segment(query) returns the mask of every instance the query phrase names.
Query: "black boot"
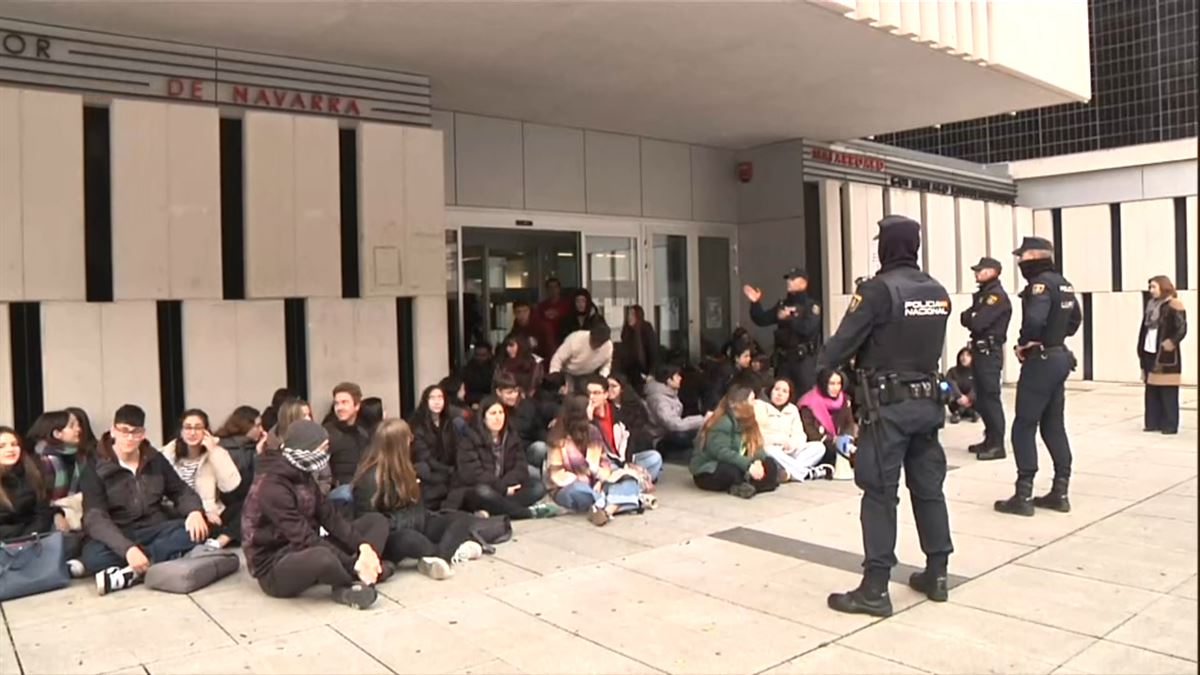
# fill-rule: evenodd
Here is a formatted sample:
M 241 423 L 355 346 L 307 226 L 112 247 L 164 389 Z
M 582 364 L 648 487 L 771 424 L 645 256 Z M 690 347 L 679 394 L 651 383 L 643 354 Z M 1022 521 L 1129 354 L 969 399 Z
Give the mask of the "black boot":
M 979 450 L 976 455 L 977 460 L 986 461 L 1005 459 L 1007 455 L 1003 446 L 999 444 Z
M 946 602 L 948 598 L 947 577 L 945 572 L 932 571 L 928 569 L 910 575 L 909 586 L 918 592 L 925 594 L 928 599 L 935 602 Z
M 1032 499 L 1033 479 L 1018 478 L 1016 485 L 1015 494 L 1010 499 L 995 502 L 994 507 L 996 511 L 1009 514 L 1027 516 L 1033 516 L 1035 511 Z
M 1068 495 L 1069 479 L 1056 477 L 1053 481 L 1051 491 L 1044 496 L 1040 497 L 1034 497 L 1033 502 L 1034 506 L 1053 510 L 1065 513 L 1069 513 L 1071 509 Z
M 977 453 L 982 450 L 987 448 L 988 444 L 988 440 L 985 439 L 984 441 L 971 445 L 967 448 L 970 453 Z
M 878 617 L 888 617 L 892 615 L 893 609 L 887 589 L 888 577 L 886 571 L 878 571 L 870 570 L 865 573 L 863 580 L 857 588 L 844 593 L 833 593 L 828 596 L 827 603 L 830 608 L 839 612 L 851 614 L 865 614 Z

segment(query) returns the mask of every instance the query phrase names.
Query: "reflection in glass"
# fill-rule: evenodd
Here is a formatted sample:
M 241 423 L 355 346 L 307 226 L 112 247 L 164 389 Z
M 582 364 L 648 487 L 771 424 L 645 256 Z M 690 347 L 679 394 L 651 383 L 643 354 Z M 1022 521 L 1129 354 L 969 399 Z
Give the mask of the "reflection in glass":
M 732 332 L 730 291 L 731 285 L 731 260 L 729 239 L 722 237 L 698 237 L 698 268 L 704 272 L 699 276 L 700 314 L 703 318 L 700 331 L 701 341 L 701 356 L 715 355 L 719 351 Z
M 655 292 L 653 317 L 662 346 L 668 350 L 672 358 L 687 357 L 689 350 L 688 330 L 687 247 L 687 236 L 654 234 L 653 241 Z
M 637 303 L 637 269 L 635 240 L 627 237 L 599 237 L 589 236 L 586 241 L 588 260 L 589 286 L 593 299 L 609 326 L 613 328 L 615 339 L 623 325 L 625 308 Z

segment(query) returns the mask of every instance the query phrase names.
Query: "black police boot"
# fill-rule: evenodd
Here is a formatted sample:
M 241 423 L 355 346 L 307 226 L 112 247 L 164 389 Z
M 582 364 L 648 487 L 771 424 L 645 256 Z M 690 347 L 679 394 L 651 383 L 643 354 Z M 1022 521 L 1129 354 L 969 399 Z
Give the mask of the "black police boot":
M 986 449 L 989 443 L 987 439 L 986 440 L 968 446 L 968 452 L 973 453 L 977 453 L 981 450 Z
M 946 602 L 948 598 L 947 577 L 945 572 L 934 571 L 927 569 L 911 575 L 909 581 L 909 587 L 918 592 L 925 594 L 928 599 L 935 602 Z
M 994 507 L 996 511 L 1009 514 L 1027 516 L 1033 516 L 1035 511 L 1032 499 L 1033 485 L 1033 480 L 1018 478 L 1016 485 L 1015 494 L 1010 499 L 995 502 Z
M 844 593 L 833 593 L 828 596 L 827 603 L 830 608 L 839 612 L 851 614 L 864 614 L 885 618 L 892 615 L 893 609 L 887 589 L 888 575 L 887 570 L 867 570 L 859 587 Z
M 955 412 L 950 414 L 949 419 L 949 424 L 957 424 L 961 421 L 961 417 L 959 413 Z
M 986 461 L 1005 459 L 1007 455 L 1003 446 L 997 444 L 979 450 L 976 455 L 977 460 Z
M 1071 509 L 1068 494 L 1069 479 L 1056 477 L 1053 481 L 1051 491 L 1042 497 L 1034 497 L 1033 502 L 1034 506 L 1057 511 L 1064 513 L 1069 513 Z

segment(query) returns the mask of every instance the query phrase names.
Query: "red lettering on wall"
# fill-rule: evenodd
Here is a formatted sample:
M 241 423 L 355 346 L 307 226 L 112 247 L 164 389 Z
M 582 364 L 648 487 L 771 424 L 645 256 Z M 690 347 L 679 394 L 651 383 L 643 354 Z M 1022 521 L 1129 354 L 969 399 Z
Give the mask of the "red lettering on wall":
M 328 108 L 329 112 L 336 114 L 340 114 L 340 107 L 341 99 L 337 96 L 330 96 L 328 100 Z
M 184 88 L 183 81 L 179 79 L 173 78 L 168 80 L 167 85 L 167 94 L 171 97 L 178 97 L 182 95 Z
M 271 103 L 266 91 L 265 89 L 258 89 L 254 100 L 254 104 L 270 107 Z
M 200 80 L 192 80 L 191 87 L 191 98 L 195 100 L 203 100 L 203 82 Z
M 313 94 L 311 102 L 311 110 L 318 112 L 322 112 L 322 103 L 324 97 L 320 94 Z
M 245 86 L 234 85 L 232 88 L 232 102 L 237 103 L 248 104 L 248 88 Z
M 290 107 L 296 109 L 305 110 L 306 108 L 302 94 L 298 93 L 293 93 L 291 102 Z
M 810 154 L 813 160 L 831 164 L 861 168 L 878 172 L 886 172 L 886 162 L 880 158 L 841 152 L 823 148 L 813 148 Z
M 362 116 L 360 101 L 354 98 L 343 98 L 339 96 L 249 85 L 232 85 L 227 90 L 218 88 L 218 94 L 230 103 L 244 105 L 343 115 Z M 169 85 L 170 95 L 176 97 L 185 96 L 189 89 L 183 80 L 170 80 Z M 204 81 L 196 80 L 190 86 L 191 98 L 202 98 Z
M 349 104 L 346 110 L 346 114 L 352 114 L 360 117 L 361 113 L 356 99 L 350 99 Z

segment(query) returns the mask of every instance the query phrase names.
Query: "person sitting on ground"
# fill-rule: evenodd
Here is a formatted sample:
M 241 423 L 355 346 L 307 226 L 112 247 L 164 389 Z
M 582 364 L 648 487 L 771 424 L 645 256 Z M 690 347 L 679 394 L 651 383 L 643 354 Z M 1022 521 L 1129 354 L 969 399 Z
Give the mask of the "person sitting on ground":
M 603 526 L 618 512 L 641 508 L 641 492 L 639 477 L 614 466 L 607 451 L 599 428 L 589 419 L 594 411 L 588 396 L 573 394 L 568 396 L 551 437 L 551 448 L 547 463 L 548 481 L 556 504 L 575 512 L 589 512 L 592 524 Z
M 35 453 L 24 451 L 18 433 L 10 427 L 0 425 L 0 542 L 18 539 L 37 533 L 68 532 L 69 527 L 62 512 L 51 505 L 45 477 L 48 461 L 44 458 L 39 459 Z
M 470 410 L 470 406 L 466 401 L 466 386 L 460 377 L 453 375 L 449 375 L 441 380 L 437 385 L 445 394 L 447 398 L 447 404 L 466 410 Z
M 646 384 L 646 404 L 650 425 L 649 430 L 659 452 L 664 455 L 674 452 L 689 452 L 697 434 L 707 417 L 699 415 L 683 417 L 683 405 L 679 397 L 679 390 L 682 384 L 682 369 L 676 365 L 665 364 L 660 367 L 655 380 Z
M 359 424 L 359 419 L 363 397 L 361 386 L 350 382 L 342 382 L 333 388 L 333 411 L 336 419 L 325 425 L 330 439 L 330 457 L 329 466 L 332 472 L 334 488 L 344 485 L 349 485 L 370 439 L 370 433 Z M 350 501 L 348 493 L 344 495 L 344 501 Z
M 240 471 L 227 450 L 220 445 L 218 439 L 209 430 L 209 418 L 203 410 L 189 409 L 180 416 L 178 438 L 164 445 L 161 452 L 184 482 L 201 497 L 210 530 L 210 538 L 206 543 L 215 548 L 223 548 L 240 539 L 240 518 L 242 502 L 223 496 L 235 492 L 243 481 Z
M 72 531 L 82 529 L 82 498 L 79 485 L 84 468 L 94 457 L 95 443 L 86 414 L 81 410 L 76 413 L 67 409 L 45 412 L 39 416 L 29 430 L 22 447 L 30 449 L 42 458 L 43 477 L 49 501 L 61 509 Z
M 536 416 L 537 439 L 530 443 L 526 451 L 528 463 L 540 476 L 549 450 L 546 440 L 550 428 L 560 413 L 564 398 L 567 394 L 568 388 L 564 373 L 549 373 L 543 379 L 538 391 L 534 396 L 533 403 Z
M 453 575 L 453 566 L 483 557 L 483 547 L 471 539 L 474 516 L 460 511 L 434 512 L 426 508 L 421 492 L 423 483 L 419 480 L 411 456 L 413 436 L 411 429 L 404 420 L 388 419 L 381 424 L 354 478 L 353 489 L 355 514 L 380 513 L 389 519 L 390 531 L 382 553 L 384 559 L 396 563 L 406 559 L 417 559 L 420 573 L 437 580 L 445 579 Z
M 608 326 L 598 322 L 586 331 L 576 331 L 567 336 L 552 357 L 549 369 L 550 373 L 562 372 L 567 376 L 570 391 L 581 391 L 580 380 L 588 375 L 597 373 L 606 377 L 611 371 L 613 359 L 613 344 L 611 340 L 611 331 Z
M 754 350 L 752 343 L 747 337 L 731 347 L 731 358 L 717 365 L 716 370 L 711 379 L 704 400 L 704 406 L 706 410 L 713 410 L 720 401 L 736 379 L 751 372 Z M 746 383 L 753 388 L 753 382 Z
M 462 369 L 462 380 L 465 387 L 465 402 L 472 407 L 478 404 L 482 398 L 490 394 L 492 387 L 492 380 L 495 374 L 495 360 L 491 345 L 485 342 L 475 345 L 472 357 Z
M 739 383 L 732 387 L 700 430 L 689 466 L 695 485 L 702 490 L 724 492 L 743 498 L 750 498 L 759 493 L 774 491 L 779 485 L 779 466 L 765 453 L 763 438 L 756 419 L 754 406 L 755 396 L 751 389 Z
M 515 379 L 521 391 L 522 397 L 531 397 L 536 391 L 543 376 L 543 366 L 541 362 L 532 351 L 526 338 L 519 336 L 512 336 L 505 341 L 503 350 L 496 361 L 495 378 L 504 373 Z
M 414 437 L 413 444 L 414 465 L 421 485 L 421 493 L 425 506 L 430 509 L 440 508 L 449 491 L 453 476 L 457 439 L 457 433 L 453 426 L 454 420 L 465 420 L 465 410 L 447 404 L 445 392 L 435 385 L 426 388 L 412 417 L 411 428 Z
M 570 313 L 561 322 L 559 328 L 559 335 L 560 345 L 564 343 L 570 334 L 580 331 L 589 331 L 599 325 L 606 325 L 605 320 L 593 300 L 589 291 L 585 289 L 577 289 L 572 296 Z
M 373 435 L 376 429 L 386 416 L 386 412 L 384 408 L 382 399 L 378 397 L 367 397 L 362 399 L 358 417 L 358 424 L 367 433 L 368 438 Z
M 395 568 L 389 563 L 382 563 L 378 554 L 386 544 L 389 528 L 387 519 L 378 513 L 365 514 L 351 523 L 342 517 L 321 491 L 314 477 L 330 461 L 328 433 L 321 426 L 309 420 L 297 420 L 289 426 L 280 451 L 268 450 L 259 458 L 258 470 L 245 503 L 242 522 L 243 546 L 248 570 L 267 596 L 283 598 L 296 597 L 315 584 L 331 586 L 333 601 L 363 610 L 375 602 L 377 595 L 374 584 L 384 581 Z M 322 528 L 329 536 L 320 536 Z
M 283 441 L 291 425 L 300 420 L 313 421 L 312 408 L 304 399 L 294 398 L 283 403 L 279 411 L 276 424 L 268 433 L 263 446 L 263 452 L 272 451 L 280 451 L 283 446 Z M 333 475 L 329 463 L 325 463 L 318 473 L 314 476 L 323 494 L 328 495 L 333 489 Z
M 270 430 L 276 425 L 282 405 L 288 401 L 299 397 L 286 388 L 278 388 L 273 394 L 270 404 L 267 408 L 262 411 L 262 425 L 265 430 Z
M 764 353 L 759 353 L 753 357 L 751 364 L 750 373 L 753 377 L 754 390 L 757 397 L 762 393 L 765 397 L 773 386 L 775 381 L 772 370 L 771 361 L 771 355 Z
M 780 483 L 791 480 L 802 481 L 818 478 L 832 479 L 833 465 L 821 463 L 827 454 L 825 445 L 819 441 L 808 441 L 798 408 L 791 402 L 794 398 L 791 380 L 776 377 L 767 400 L 757 399 L 754 404 L 756 416 L 768 456 L 775 460 L 780 466 Z
M 87 538 L 80 557 L 80 566 L 71 570 L 73 577 L 93 572 L 99 595 L 125 589 L 139 582 L 151 564 L 180 557 L 205 540 L 209 532 L 201 499 L 178 475 L 168 460 L 145 439 L 145 412 L 138 406 L 125 404 L 116 411 L 111 429 L 101 440 L 95 461 L 87 465 L 80 481 L 84 508 L 83 525 Z M 169 511 L 166 501 L 175 507 Z
M 950 424 L 958 424 L 963 418 L 973 422 L 979 421 L 979 415 L 974 406 L 975 393 L 974 386 L 974 377 L 972 365 L 972 356 L 970 348 L 963 348 L 958 353 L 956 359 L 956 365 L 948 370 L 945 376 L 952 389 L 953 398 L 948 405 L 950 413 Z
M 647 490 L 651 488 L 661 474 L 663 463 L 662 455 L 654 450 L 640 445 L 646 438 L 643 433 L 637 441 L 633 441 L 629 427 L 615 406 L 610 405 L 608 397 L 609 384 L 607 379 L 598 375 L 593 375 L 585 379 L 585 391 L 593 424 L 600 430 L 605 450 L 614 468 L 631 468 L 630 465 L 635 465 L 645 471 Z
M 494 395 L 504 405 L 510 429 L 516 434 L 520 441 L 522 450 L 529 461 L 530 466 L 540 477 L 544 458 L 544 441 L 547 429 L 542 425 L 536 403 L 524 397 L 521 389 L 514 377 L 506 372 L 498 371 L 494 381 Z
M 458 433 L 455 472 L 451 490 L 443 505 L 444 509 L 456 509 L 500 515 L 508 515 L 514 520 L 554 516 L 557 512 L 552 505 L 538 502 L 546 492 L 539 478 L 531 475 L 520 439 L 509 427 L 505 408 L 498 398 L 489 395 L 481 402 L 479 414 L 469 422 L 461 420 L 455 422 Z
M 541 359 L 548 359 L 553 352 L 556 341 L 552 328 L 547 326 L 534 315 L 532 306 L 527 302 L 522 300 L 518 300 L 513 303 L 514 320 L 509 333 L 505 338 L 505 343 L 514 338 L 524 338 L 529 346 L 531 352 Z
M 820 460 L 819 465 L 834 465 L 838 453 L 852 461 L 856 448 L 857 427 L 849 396 L 845 393 L 844 378 L 839 370 L 823 370 L 817 373 L 817 384 L 800 398 L 798 406 L 806 437 L 809 442 L 818 441 L 823 443 L 826 449 L 824 457 Z
M 628 447 L 636 453 L 654 449 L 654 440 L 651 433 L 651 424 L 645 402 L 637 393 L 629 380 L 620 375 L 612 374 L 607 379 L 607 399 L 609 407 L 615 411 L 615 419 L 624 425 L 629 435 Z M 661 453 L 656 453 L 661 461 Z
M 253 478 L 256 457 L 266 445 L 267 435 L 262 425 L 262 418 L 256 408 L 244 405 L 236 408 L 214 434 L 218 439 L 219 445 L 227 451 L 237 467 L 242 480 L 239 490 L 242 499 Z

